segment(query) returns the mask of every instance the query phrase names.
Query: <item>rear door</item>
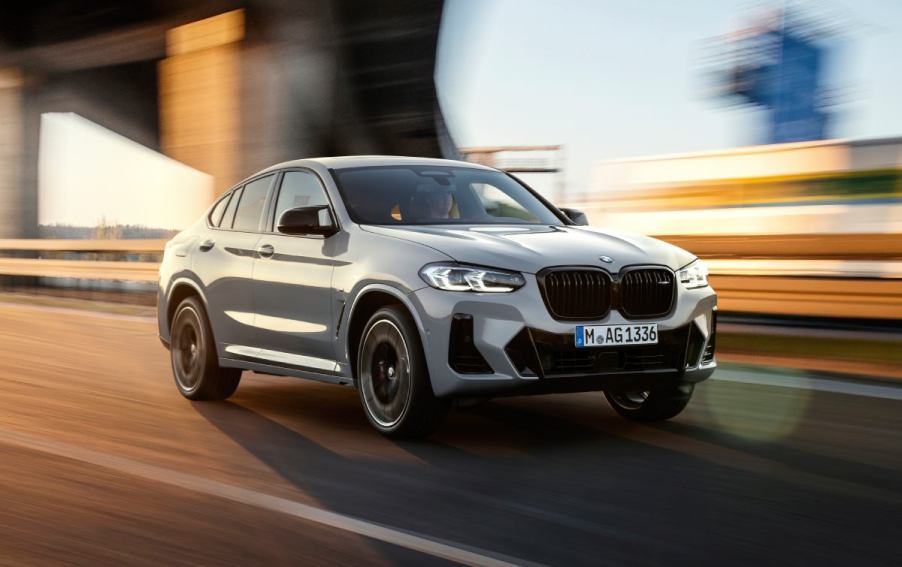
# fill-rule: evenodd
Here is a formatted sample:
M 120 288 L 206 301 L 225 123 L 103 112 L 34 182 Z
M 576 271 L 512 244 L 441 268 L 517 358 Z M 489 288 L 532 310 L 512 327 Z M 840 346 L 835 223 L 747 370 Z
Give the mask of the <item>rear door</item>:
M 286 235 L 275 232 L 274 227 L 282 213 L 288 209 L 306 206 L 330 205 L 324 186 L 318 176 L 312 170 L 286 170 L 281 174 L 274 200 L 274 205 L 258 247 L 261 253 L 254 267 L 254 298 L 256 309 L 256 344 L 261 348 L 260 357 L 274 363 L 322 372 L 331 372 L 336 370 L 336 358 L 333 344 L 332 295 L 332 274 L 336 260 L 332 244 L 335 237 Z
M 220 220 L 213 215 L 208 220 L 211 224 L 218 220 L 198 243 L 198 249 L 193 255 L 194 272 L 202 279 L 205 289 L 208 314 L 220 355 L 248 355 L 247 350 L 253 342 L 253 317 L 254 313 L 253 276 L 254 260 L 271 187 L 275 178 L 273 173 L 251 181 L 233 191 Z

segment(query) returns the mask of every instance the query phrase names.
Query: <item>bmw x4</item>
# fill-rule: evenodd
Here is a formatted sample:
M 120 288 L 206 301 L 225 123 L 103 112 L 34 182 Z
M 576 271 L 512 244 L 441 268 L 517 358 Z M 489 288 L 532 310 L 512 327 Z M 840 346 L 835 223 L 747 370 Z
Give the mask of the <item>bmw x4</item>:
M 686 251 L 647 236 L 616 234 L 588 225 L 584 214 L 572 209 L 558 209 L 512 175 L 488 167 L 446 160 L 393 157 L 339 157 L 291 161 L 265 169 L 228 190 L 202 218 L 167 243 L 160 271 L 158 314 L 160 340 L 169 348 L 175 383 L 182 395 L 193 400 L 222 400 L 236 392 L 243 371 L 299 377 L 355 387 L 371 426 L 387 435 L 424 436 L 434 431 L 454 400 L 526 394 L 601 391 L 619 415 L 635 420 L 663 420 L 677 415 L 688 404 L 695 385 L 715 370 L 716 297 L 702 262 Z

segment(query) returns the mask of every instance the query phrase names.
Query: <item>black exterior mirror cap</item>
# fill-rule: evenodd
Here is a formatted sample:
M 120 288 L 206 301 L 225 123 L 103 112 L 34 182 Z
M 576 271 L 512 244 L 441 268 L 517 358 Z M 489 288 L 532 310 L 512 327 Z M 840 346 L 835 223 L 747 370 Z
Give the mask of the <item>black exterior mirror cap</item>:
M 330 236 L 338 231 L 331 213 L 327 205 L 314 206 L 293 208 L 285 211 L 278 220 L 277 227 L 278 232 L 291 235 L 317 235 Z
M 569 208 L 561 208 L 559 209 L 574 225 L 583 226 L 588 226 L 589 223 L 586 215 L 584 212 L 577 209 Z

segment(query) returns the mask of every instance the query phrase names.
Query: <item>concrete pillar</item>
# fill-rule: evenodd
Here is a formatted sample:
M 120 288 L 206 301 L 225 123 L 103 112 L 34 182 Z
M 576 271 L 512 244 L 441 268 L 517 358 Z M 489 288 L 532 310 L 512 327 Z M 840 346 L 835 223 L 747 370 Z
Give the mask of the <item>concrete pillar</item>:
M 162 151 L 173 158 L 213 176 L 216 193 L 220 193 L 238 180 L 240 128 L 240 42 L 244 35 L 244 10 L 237 10 L 174 28 L 166 32 L 167 58 L 159 63 L 160 122 Z
M 23 83 L 21 74 L 15 69 L 0 69 L 0 238 L 20 238 L 28 236 L 34 231 L 36 222 L 36 212 L 29 207 L 30 200 L 26 198 L 22 175 L 24 119 L 23 112 Z

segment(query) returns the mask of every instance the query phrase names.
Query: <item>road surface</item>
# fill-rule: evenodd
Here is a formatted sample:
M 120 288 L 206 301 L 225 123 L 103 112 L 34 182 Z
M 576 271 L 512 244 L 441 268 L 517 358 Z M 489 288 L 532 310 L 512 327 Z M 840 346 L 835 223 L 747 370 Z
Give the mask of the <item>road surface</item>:
M 227 403 L 192 403 L 180 397 L 172 383 L 167 354 L 155 336 L 155 324 L 149 319 L 0 304 L 0 565 L 105 564 L 191 565 L 260 564 L 415 564 L 697 565 L 701 564 L 898 565 L 902 548 L 902 390 L 891 386 L 864 387 L 804 376 L 782 377 L 755 370 L 718 370 L 722 377 L 701 385 L 685 414 L 664 425 L 639 425 L 618 418 L 598 393 L 500 400 L 452 414 L 438 435 L 428 442 L 395 442 L 378 436 L 365 421 L 354 389 L 246 373 L 237 394 Z

